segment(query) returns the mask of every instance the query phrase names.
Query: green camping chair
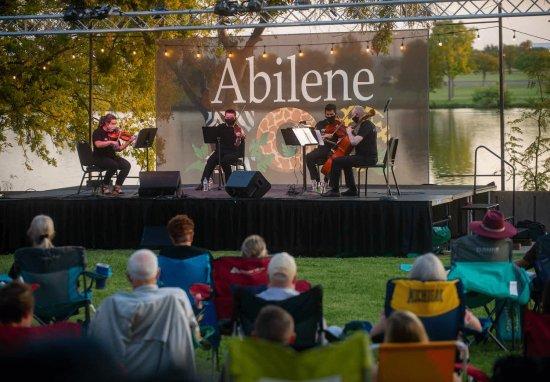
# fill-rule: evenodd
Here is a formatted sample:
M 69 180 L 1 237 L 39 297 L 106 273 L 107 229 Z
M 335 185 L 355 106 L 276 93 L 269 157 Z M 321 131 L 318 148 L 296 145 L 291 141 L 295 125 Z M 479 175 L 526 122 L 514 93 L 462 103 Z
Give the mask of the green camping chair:
M 230 338 L 228 353 L 228 364 L 225 371 L 228 380 L 238 382 L 249 382 L 262 380 L 293 381 L 340 381 L 344 382 L 359 381 L 370 381 L 373 362 L 368 336 L 363 333 L 357 333 L 346 340 L 329 346 L 316 348 L 300 352 L 295 351 L 292 348 L 254 338 Z
M 466 307 L 471 308 L 483 307 L 488 316 L 490 324 L 486 331 L 489 337 L 495 341 L 503 350 L 508 350 L 492 333 L 500 319 L 504 319 L 503 312 L 508 311 L 514 311 L 515 306 L 528 304 L 530 296 L 530 279 L 526 271 L 509 262 L 455 262 L 448 275 L 448 280 L 460 279 L 464 287 Z M 515 340 L 520 338 L 521 324 L 511 319 L 510 338 L 515 348 Z M 493 306 L 489 306 L 491 302 L 495 302 Z

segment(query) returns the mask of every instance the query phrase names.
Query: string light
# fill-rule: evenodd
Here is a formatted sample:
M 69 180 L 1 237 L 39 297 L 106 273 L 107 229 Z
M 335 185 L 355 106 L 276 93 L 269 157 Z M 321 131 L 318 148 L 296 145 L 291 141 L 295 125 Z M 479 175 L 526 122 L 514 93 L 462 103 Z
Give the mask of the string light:
M 42 68 L 44 70 L 48 69 L 47 68 L 45 64 Z
M 331 45 L 330 54 L 333 55 L 334 53 L 334 49 L 333 44 Z
M 438 43 L 439 48 L 440 47 L 444 44 L 440 41 Z
M 231 50 L 230 50 L 228 54 L 228 57 L 231 58 L 233 57 L 233 54 Z
M 301 47 L 299 44 L 299 57 L 303 57 L 303 54 L 304 56 L 302 49 L 301 51 Z
M 134 49 L 132 52 L 133 55 L 136 55 L 137 53 L 136 49 L 135 51 Z
M 71 59 L 73 59 L 77 58 L 76 57 L 75 53 L 74 55 L 73 53 L 71 57 L 73 58 Z
M 18 79 L 17 78 L 14 74 L 12 78 L 14 79 L 12 80 L 14 80 Z
M 370 45 L 370 41 L 367 42 L 366 52 L 369 53 L 370 53 L 371 50 Z
M 167 49 L 164 49 L 164 55 L 165 57 L 169 57 L 170 54 L 169 53 Z
M 198 48 L 197 47 L 196 58 L 199 59 L 201 58 L 200 44 Z
M 103 49 L 102 47 L 100 50 L 101 53 L 104 53 L 105 51 L 104 47 Z
M 267 58 L 266 48 L 264 44 L 262 56 L 263 58 Z
M 516 32 L 517 31 L 513 30 L 513 36 L 512 38 L 515 42 L 516 38 Z
M 475 30 L 477 31 L 477 39 L 479 40 L 480 39 L 480 35 L 479 30 Z
M 405 48 L 404 43 L 404 39 L 403 37 L 402 42 L 400 48 L 400 49 L 402 52 Z

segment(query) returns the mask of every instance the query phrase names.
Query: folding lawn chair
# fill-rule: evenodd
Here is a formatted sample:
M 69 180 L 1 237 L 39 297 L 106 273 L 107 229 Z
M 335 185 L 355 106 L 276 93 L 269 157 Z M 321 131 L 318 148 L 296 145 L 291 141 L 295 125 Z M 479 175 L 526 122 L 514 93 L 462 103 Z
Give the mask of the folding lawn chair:
M 425 282 L 416 280 L 399 278 L 389 280 L 386 287 L 385 308 L 385 314 L 387 318 L 395 310 L 407 310 L 416 314 L 422 322 L 431 341 L 453 341 L 457 339 L 459 332 L 463 327 L 465 310 L 463 297 L 462 284 L 458 281 L 429 281 Z
M 19 248 L 14 255 L 14 263 L 21 272 L 21 276 L 24 282 L 38 284 L 39 288 L 34 292 L 35 302 L 34 316 L 42 324 L 66 320 L 79 313 L 80 308 L 84 308 L 85 316 L 82 328 L 86 329 L 90 319 L 90 311 L 92 307 L 92 290 L 93 282 L 107 277 L 86 270 L 86 259 L 83 247 L 56 247 L 48 249 L 34 248 Z
M 158 282 L 159 286 L 164 287 L 178 287 L 185 291 L 199 320 L 199 325 L 204 336 L 202 340 L 212 347 L 212 361 L 218 365 L 219 359 L 220 334 L 215 306 L 211 296 L 205 300 L 197 301 L 192 290 L 197 285 L 206 285 L 210 287 L 210 291 L 214 289 L 212 271 L 212 255 L 208 252 L 194 256 L 182 259 L 164 256 L 163 255 L 164 248 L 158 256 L 159 266 L 161 270 Z
M 229 361 L 226 370 L 226 380 L 237 382 L 252 381 L 314 381 L 333 382 L 340 381 L 345 382 L 370 381 L 373 362 L 368 336 L 362 333 L 358 333 L 344 341 L 324 347 L 319 347 L 301 352 L 297 352 L 291 348 L 254 338 L 232 338 L 229 343 L 228 354 Z
M 496 342 L 503 350 L 507 350 L 503 343 L 492 333 L 505 310 L 514 312 L 514 305 L 525 305 L 530 299 L 530 280 L 526 271 L 509 262 L 455 262 L 448 275 L 449 280 L 460 279 L 464 287 L 466 306 L 470 308 L 483 307 L 488 316 L 489 324 L 484 333 Z M 511 339 L 515 348 L 515 340 L 520 338 L 521 325 L 512 318 L 511 323 Z M 489 305 L 494 301 L 494 307 Z
M 468 354 L 466 345 L 458 341 L 439 341 L 441 342 L 417 343 L 386 343 L 377 345 L 373 345 L 373 349 L 378 349 L 379 353 L 379 359 L 377 377 L 377 382 L 400 382 L 404 381 L 413 382 L 451 382 L 454 380 L 455 360 L 457 348 L 462 354 L 462 375 L 466 376 L 466 370 Z
M 293 347 L 298 350 L 310 348 L 321 344 L 323 337 L 323 320 L 322 297 L 322 290 L 321 286 L 316 286 L 311 289 L 296 296 L 280 301 L 268 301 L 256 296 L 255 294 L 243 288 L 238 289 L 235 293 L 234 298 L 234 314 L 235 332 L 249 337 L 253 329 L 256 318 L 263 307 L 269 305 L 276 305 L 284 309 L 293 317 L 296 335 L 296 339 Z

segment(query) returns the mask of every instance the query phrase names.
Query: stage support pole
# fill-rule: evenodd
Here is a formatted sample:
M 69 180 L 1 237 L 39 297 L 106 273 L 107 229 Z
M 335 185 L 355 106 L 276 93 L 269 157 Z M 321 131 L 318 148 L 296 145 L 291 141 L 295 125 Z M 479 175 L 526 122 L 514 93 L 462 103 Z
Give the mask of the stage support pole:
M 504 109 L 504 78 L 503 55 L 503 47 L 502 24 L 502 17 L 498 17 L 499 37 L 499 106 L 500 128 L 500 153 L 501 161 L 500 159 L 501 187 L 501 191 L 505 191 L 505 132 Z M 499 2 L 499 15 L 502 11 L 502 6 Z

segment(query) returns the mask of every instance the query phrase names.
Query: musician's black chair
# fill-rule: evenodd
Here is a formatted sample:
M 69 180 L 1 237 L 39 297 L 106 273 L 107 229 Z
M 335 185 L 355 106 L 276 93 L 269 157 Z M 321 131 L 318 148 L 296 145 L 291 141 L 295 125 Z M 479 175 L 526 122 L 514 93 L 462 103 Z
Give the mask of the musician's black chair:
M 361 189 L 361 171 L 365 169 L 365 180 L 364 195 L 367 196 L 368 174 L 368 168 L 381 168 L 385 179 L 388 190 L 389 195 L 391 195 L 391 190 L 387 176 L 390 174 L 386 174 L 386 168 L 389 168 L 391 171 L 398 195 L 401 195 L 395 175 L 394 170 L 396 155 L 398 144 L 399 139 L 391 137 L 388 143 L 388 149 L 386 152 L 382 163 L 378 163 L 374 165 L 368 166 L 356 166 L 357 170 L 357 181 L 359 193 Z M 388 163 L 388 151 L 390 154 Z

